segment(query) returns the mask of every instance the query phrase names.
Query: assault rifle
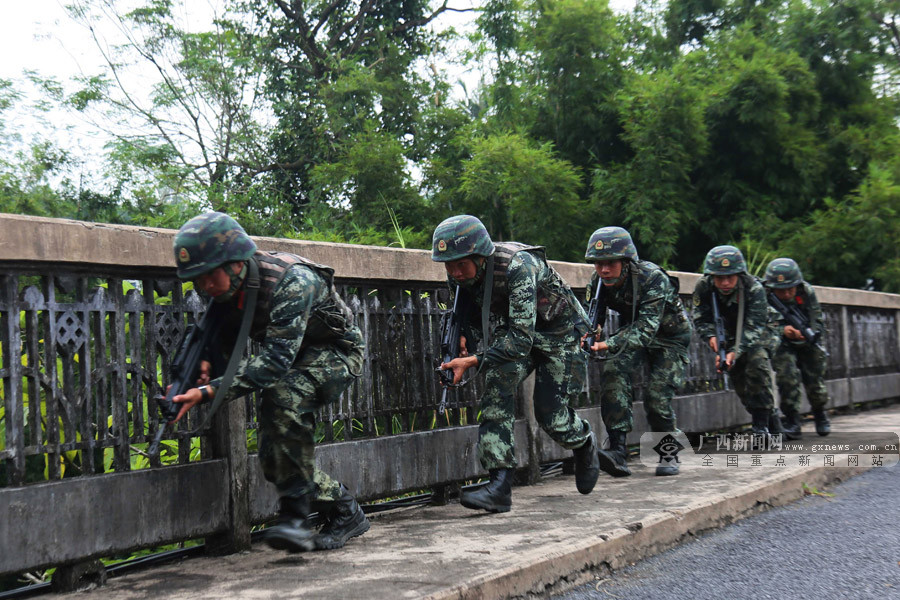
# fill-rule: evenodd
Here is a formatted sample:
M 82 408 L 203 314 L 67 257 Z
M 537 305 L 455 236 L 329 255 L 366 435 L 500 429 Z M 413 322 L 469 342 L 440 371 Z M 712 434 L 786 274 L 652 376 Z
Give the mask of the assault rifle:
M 817 345 L 819 340 L 820 335 L 811 328 L 807 315 L 795 304 L 788 306 L 784 303 L 773 293 L 770 291 L 767 295 L 769 304 L 775 308 L 785 319 L 787 323 L 799 331 L 810 344 Z
M 595 342 L 598 326 L 605 324 L 607 309 L 606 302 L 603 296 L 603 283 L 598 278 L 596 291 L 589 305 L 588 315 L 591 329 L 589 334 L 582 343 L 582 348 L 585 352 L 592 353 L 591 348 Z
M 719 358 L 719 371 L 723 374 L 725 385 L 725 390 L 729 389 L 729 381 L 727 373 L 728 367 L 726 361 L 726 353 L 725 349 L 726 343 L 726 332 L 724 319 L 721 315 L 716 294 L 716 290 L 711 290 L 711 301 L 717 346 L 717 351 Z
M 442 364 L 447 363 L 459 356 L 462 327 L 467 317 L 470 304 L 466 299 L 460 299 L 463 293 L 458 284 L 455 291 L 453 309 L 442 316 L 441 327 L 441 350 Z M 445 370 L 438 365 L 436 369 L 443 389 L 439 410 L 442 414 L 446 409 L 449 388 L 458 387 L 463 384 L 454 384 L 454 378 L 453 371 L 449 369 Z
M 188 326 L 180 343 L 178 351 L 169 369 L 171 383 L 165 395 L 157 397 L 162 420 L 159 424 L 154 440 L 148 450 L 149 455 L 154 456 L 158 453 L 160 441 L 168 423 L 172 422 L 177 416 L 182 406 L 173 402 L 173 398 L 196 386 L 200 364 L 209 345 L 218 336 L 220 329 L 221 313 L 211 300 L 200 322 Z

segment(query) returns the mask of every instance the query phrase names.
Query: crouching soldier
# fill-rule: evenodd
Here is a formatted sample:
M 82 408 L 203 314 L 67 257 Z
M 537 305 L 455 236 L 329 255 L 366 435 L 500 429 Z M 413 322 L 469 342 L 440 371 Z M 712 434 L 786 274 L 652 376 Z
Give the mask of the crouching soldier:
M 314 467 L 315 410 L 335 400 L 362 371 L 364 342 L 350 311 L 334 289 L 332 269 L 288 253 L 259 251 L 240 225 L 225 213 L 209 212 L 189 220 L 178 232 L 173 241 L 178 277 L 195 281 L 195 287 L 211 296 L 217 305 L 225 305 L 219 350 L 227 355 L 244 352 L 244 340 L 236 340 L 246 310 L 251 310 L 249 336 L 261 346 L 258 355 L 240 361 L 230 384 L 223 390 L 223 378 L 210 379 L 210 362 L 202 363 L 200 385 L 172 399 L 182 405 L 177 421 L 193 406 L 207 399 L 230 401 L 254 392 L 262 392 L 259 413 L 259 456 L 265 477 L 277 487 L 280 506 L 278 523 L 266 530 L 265 541 L 273 548 L 295 552 L 342 547 L 349 538 L 360 535 L 370 529 L 367 518 L 348 489 Z M 306 521 L 312 510 L 325 516 L 325 523 L 318 533 Z
M 796 262 L 789 258 L 777 258 L 768 264 L 765 274 L 765 285 L 770 290 L 770 301 L 781 314 L 779 322 L 781 337 L 772 359 L 781 401 L 781 409 L 785 419 L 785 433 L 793 437 L 799 437 L 801 433 L 800 415 L 801 397 L 800 385 L 804 386 L 814 416 L 816 431 L 821 437 L 830 434 L 830 422 L 825 409 L 829 399 L 825 382 L 826 364 L 826 352 L 818 342 L 825 330 L 822 310 L 813 287 L 804 280 L 800 269 Z M 787 314 L 781 313 L 781 309 L 794 314 L 801 328 L 799 329 L 787 321 Z
M 595 352 L 608 352 L 608 358 L 602 362 L 601 412 L 609 438 L 609 449 L 600 451 L 600 468 L 614 477 L 631 475 L 627 465 L 626 435 L 633 427 L 633 396 L 632 373 L 641 370 L 645 363 L 649 368 L 649 380 L 644 405 L 651 432 L 677 432 L 672 399 L 684 383 L 693 328 L 679 297 L 677 288 L 663 269 L 653 263 L 640 260 L 629 233 L 621 227 L 604 227 L 592 233 L 585 256 L 586 261 L 594 263 L 595 272 L 587 286 L 587 301 L 591 301 L 601 284 L 599 304 L 620 313 L 622 327 L 605 341 L 596 340 L 591 348 Z M 678 463 L 670 462 L 657 466 L 656 475 L 674 475 L 678 473 Z M 601 325 L 605 319 L 605 314 L 598 317 Z
M 711 249 L 705 258 L 704 275 L 694 288 L 692 317 L 699 336 L 716 354 L 716 369 L 730 374 L 736 393 L 752 418 L 752 432 L 757 433 L 769 433 L 769 421 L 774 415 L 773 381 L 769 358 L 773 338 L 769 323 L 769 309 L 764 288 L 756 279 L 747 273 L 745 261 L 739 249 L 725 244 Z M 713 302 L 717 303 L 725 331 L 725 365 L 720 360 L 714 316 Z
M 470 306 L 467 339 L 461 339 L 460 356 L 440 366 L 453 371 L 454 382 L 458 383 L 467 369 L 477 366 L 484 375 L 485 383 L 481 403 L 478 454 L 482 467 L 490 473 L 490 483 L 476 490 L 462 492 L 461 503 L 464 507 L 505 513 L 511 508 L 511 487 L 516 461 L 513 432 L 516 389 L 529 373 L 535 372 L 534 409 L 537 422 L 556 443 L 574 451 L 577 490 L 583 494 L 591 493 L 599 474 L 596 440 L 589 423 L 579 417 L 569 405 L 581 393 L 586 375 L 586 357 L 579 347 L 579 339 L 587 330 L 586 316 L 575 295 L 548 263 L 541 248 L 514 242 L 493 242 L 481 221 L 473 216 L 463 215 L 445 219 L 434 231 L 432 260 L 444 263 L 452 291 L 458 289 Z M 482 330 L 491 314 L 497 318 L 497 324 L 492 333 Z M 474 353 L 474 343 L 479 337 L 483 338 L 482 351 Z

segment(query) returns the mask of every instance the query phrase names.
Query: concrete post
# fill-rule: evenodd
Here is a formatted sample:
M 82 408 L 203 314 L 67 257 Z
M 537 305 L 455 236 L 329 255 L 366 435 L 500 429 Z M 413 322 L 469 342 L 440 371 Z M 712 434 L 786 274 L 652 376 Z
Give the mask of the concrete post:
M 842 348 L 844 357 L 844 375 L 847 382 L 848 406 L 852 406 L 854 399 L 852 375 L 850 351 L 850 327 L 851 323 L 847 306 L 843 305 L 841 309 Z
M 227 463 L 228 483 L 228 528 L 222 533 L 206 538 L 205 542 L 208 554 L 227 554 L 250 549 L 250 510 L 248 457 L 246 437 L 246 407 L 244 399 L 239 399 L 223 405 L 213 419 L 210 434 L 210 445 L 213 457 L 225 459 Z
M 540 430 L 534 412 L 534 399 L 535 375 L 533 371 L 523 382 L 520 388 L 523 398 L 523 404 L 527 426 L 528 457 L 527 472 L 526 480 L 529 485 L 537 483 L 541 479 L 540 468 L 542 452 L 542 441 L 540 435 Z

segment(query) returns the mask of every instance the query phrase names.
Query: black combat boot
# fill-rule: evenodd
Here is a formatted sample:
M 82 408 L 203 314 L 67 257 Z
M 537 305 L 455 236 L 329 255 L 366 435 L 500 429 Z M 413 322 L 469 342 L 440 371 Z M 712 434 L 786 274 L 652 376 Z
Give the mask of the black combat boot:
M 768 419 L 768 429 L 770 434 L 775 435 L 784 434 L 785 432 L 783 428 L 781 420 L 778 414 L 778 409 L 774 408 L 771 412 Z
M 797 411 L 786 411 L 783 420 L 783 429 L 785 436 L 788 440 L 798 440 L 802 438 L 800 416 Z
M 595 433 L 591 432 L 590 436 L 582 446 L 573 450 L 575 458 L 575 477 L 577 490 L 582 494 L 589 494 L 594 487 L 598 478 L 600 467 Z
M 816 431 L 819 436 L 827 436 L 830 432 L 830 421 L 827 414 L 823 408 L 813 409 L 813 416 L 814 418 Z
M 370 529 L 370 523 L 356 500 L 345 486 L 341 485 L 341 497 L 333 503 L 329 503 L 330 507 L 321 511 L 327 520 L 314 540 L 316 549 L 334 549 L 341 548 L 351 538 L 361 535 Z
M 769 409 L 755 409 L 751 411 L 750 410 L 752 419 L 751 430 L 751 434 L 769 434 L 768 425 L 769 419 L 771 412 Z
M 656 466 L 655 473 L 656 476 L 673 476 L 679 473 L 680 466 L 676 451 L 673 455 L 665 457 L 661 456 L 659 464 Z M 671 433 L 670 435 L 674 437 L 675 433 Z
M 302 496 L 282 496 L 279 501 L 280 505 L 278 523 L 264 531 L 264 542 L 274 549 L 295 552 L 312 551 L 315 547 L 314 537 L 315 531 L 309 527 L 307 520 L 310 513 L 310 497 L 307 493 Z
M 511 510 L 511 487 L 515 469 L 510 468 L 490 469 L 490 482 L 474 490 L 463 490 L 460 497 L 460 502 L 464 507 L 472 509 L 481 509 L 496 513 L 507 512 Z
M 609 448 L 605 450 L 598 450 L 599 466 L 603 471 L 615 477 L 621 477 L 630 476 L 631 472 L 626 464 L 627 452 L 626 440 L 627 432 L 619 431 L 609 431 Z
M 679 464 L 673 458 L 673 460 L 663 463 L 658 464 L 655 470 L 655 476 L 673 476 L 679 474 Z

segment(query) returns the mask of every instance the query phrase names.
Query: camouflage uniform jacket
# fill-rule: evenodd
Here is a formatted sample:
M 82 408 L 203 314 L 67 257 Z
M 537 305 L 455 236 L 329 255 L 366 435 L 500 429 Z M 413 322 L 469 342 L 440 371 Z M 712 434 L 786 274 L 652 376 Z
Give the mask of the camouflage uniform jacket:
M 726 352 L 735 352 L 735 359 L 753 347 L 761 346 L 772 350 L 774 339 L 773 316 L 762 284 L 754 278 L 746 274 L 740 274 L 738 286 L 730 295 L 723 295 L 713 285 L 713 276 L 705 275 L 697 283 L 693 292 L 693 303 L 692 316 L 698 336 L 705 342 L 716 335 L 710 294 L 714 291 L 717 296 L 720 312 L 725 322 L 726 336 Z M 736 340 L 739 299 L 741 287 L 745 296 L 744 321 L 741 340 Z
M 491 299 L 492 323 L 496 323 L 490 347 L 477 354 L 481 367 L 487 368 L 521 360 L 528 356 L 533 346 L 549 348 L 554 345 L 569 343 L 577 345 L 577 337 L 588 330 L 587 316 L 575 295 L 544 258 L 542 249 L 509 242 L 500 242 L 496 245 L 494 283 Z M 465 329 L 467 339 L 479 341 L 481 337 L 481 311 L 485 280 L 483 270 L 472 286 L 462 286 L 475 309 L 469 311 L 468 325 Z M 458 282 L 448 278 L 452 291 Z M 508 266 L 503 270 L 504 254 L 508 260 Z
M 649 261 L 623 261 L 625 279 L 619 287 L 605 287 L 603 291 L 607 307 L 618 312 L 623 326 L 607 340 L 609 352 L 632 351 L 642 347 L 653 348 L 675 348 L 683 351 L 686 357 L 691 339 L 692 325 L 685 311 L 677 290 L 663 269 Z M 589 304 L 599 282 L 599 277 L 595 272 L 587 286 L 586 297 Z M 637 279 L 638 302 L 635 312 L 633 276 Z M 631 323 L 633 313 L 635 321 Z
M 803 313 L 805 313 L 809 321 L 809 325 L 815 332 L 821 336 L 825 334 L 825 327 L 823 313 L 815 292 L 814 287 L 804 280 L 798 287 L 796 296 L 793 300 L 784 302 L 789 308 L 791 304 L 797 304 Z M 784 327 L 788 324 L 782 314 L 776 310 L 777 315 L 776 320 L 779 340 L 783 343 L 788 343 L 793 346 L 801 346 L 807 344 L 807 340 L 789 340 L 783 336 Z M 773 293 L 770 289 L 768 293 Z
M 332 343 L 343 350 L 342 345 L 351 343 L 344 339 L 345 334 L 355 326 L 352 313 L 334 289 L 331 269 L 291 254 L 276 252 L 256 252 L 250 260 L 256 260 L 260 270 L 260 288 L 250 336 L 259 344 L 259 352 L 239 364 L 235 377 L 224 398 L 229 401 L 255 391 L 271 387 L 293 367 L 302 349 L 313 344 Z M 243 288 L 226 304 L 227 311 L 223 325 L 222 347 L 227 355 L 232 350 L 243 313 L 244 292 Z M 221 379 L 209 382 L 216 389 L 221 383 Z

